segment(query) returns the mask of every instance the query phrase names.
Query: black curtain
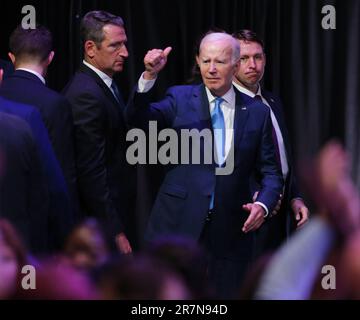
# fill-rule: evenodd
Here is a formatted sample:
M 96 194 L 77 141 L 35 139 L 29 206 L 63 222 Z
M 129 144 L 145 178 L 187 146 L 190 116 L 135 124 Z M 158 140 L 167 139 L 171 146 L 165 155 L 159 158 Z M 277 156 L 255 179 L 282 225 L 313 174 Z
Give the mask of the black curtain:
M 10 32 L 20 23 L 22 18 L 21 9 L 24 5 L 31 4 L 36 8 L 37 22 L 46 25 L 54 34 L 56 53 L 55 59 L 49 70 L 48 79 L 49 86 L 60 91 L 76 69 L 81 59 L 81 51 L 79 37 L 79 23 L 83 15 L 88 11 L 98 9 L 107 10 L 124 18 L 128 40 L 129 58 L 124 72 L 118 77 L 119 84 L 126 98 L 143 70 L 143 58 L 148 49 L 155 48 L 173 47 L 168 63 L 158 80 L 157 93 L 160 97 L 169 86 L 184 83 L 189 77 L 194 61 L 195 46 L 200 36 L 209 29 L 215 27 L 221 28 L 229 32 L 244 28 L 252 29 L 265 39 L 267 62 L 264 84 L 266 88 L 278 94 L 284 102 L 286 118 L 293 144 L 295 158 L 299 159 L 305 156 L 315 154 L 328 138 L 336 137 L 344 142 L 351 154 L 354 179 L 360 186 L 360 131 L 358 124 L 360 117 L 360 64 L 359 60 L 360 40 L 360 0 L 174 0 L 90 0 L 32 1 L 4 0 L 0 3 L 2 16 L 8 19 L 1 21 L 0 48 L 0 57 L 6 57 Z M 147 212 L 155 194 L 157 169 L 140 173 L 150 178 L 143 183 L 144 191 L 143 211 Z M 323 16 L 321 10 L 324 5 L 333 5 L 336 10 L 336 29 L 323 30 L 321 23 Z

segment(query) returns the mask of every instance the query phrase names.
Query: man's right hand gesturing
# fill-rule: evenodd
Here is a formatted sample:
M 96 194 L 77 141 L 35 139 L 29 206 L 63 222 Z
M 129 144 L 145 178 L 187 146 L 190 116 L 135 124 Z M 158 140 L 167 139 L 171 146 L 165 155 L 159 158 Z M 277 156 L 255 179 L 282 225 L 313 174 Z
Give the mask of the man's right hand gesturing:
M 145 70 L 144 75 L 144 79 L 148 80 L 152 80 L 156 78 L 158 73 L 163 69 L 167 62 L 167 58 L 172 49 L 171 47 L 167 47 L 167 48 L 163 50 L 159 49 L 155 49 L 149 50 L 145 56 L 144 60 Z

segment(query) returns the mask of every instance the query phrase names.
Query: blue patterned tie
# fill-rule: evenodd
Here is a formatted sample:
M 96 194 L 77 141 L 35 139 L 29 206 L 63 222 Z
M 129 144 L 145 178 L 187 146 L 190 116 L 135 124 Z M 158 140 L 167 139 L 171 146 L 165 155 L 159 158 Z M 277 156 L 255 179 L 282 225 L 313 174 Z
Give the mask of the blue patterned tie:
M 211 116 L 214 133 L 215 146 L 216 148 L 218 160 L 218 165 L 220 166 L 224 163 L 225 159 L 225 124 L 224 117 L 223 113 L 221 109 L 221 104 L 224 100 L 225 99 L 219 97 L 215 99 L 215 106 L 212 112 Z
M 225 159 L 225 124 L 224 117 L 223 113 L 221 109 L 221 103 L 225 100 L 219 97 L 215 99 L 215 106 L 211 114 L 212 123 L 214 135 L 215 147 L 217 152 L 218 164 L 220 167 L 224 163 Z M 211 197 L 210 209 L 213 209 L 214 205 L 214 192 Z
M 111 84 L 111 88 L 114 95 L 117 101 L 121 106 L 122 104 L 122 98 L 119 91 L 117 86 L 114 80 L 113 80 Z

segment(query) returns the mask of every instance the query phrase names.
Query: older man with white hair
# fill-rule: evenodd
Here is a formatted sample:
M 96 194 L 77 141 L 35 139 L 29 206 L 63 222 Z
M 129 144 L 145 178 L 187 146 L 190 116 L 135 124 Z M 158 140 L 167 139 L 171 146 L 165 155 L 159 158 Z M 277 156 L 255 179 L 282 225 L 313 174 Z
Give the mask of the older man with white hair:
M 149 121 L 157 121 L 158 128 L 172 128 L 181 138 L 181 129 L 209 130 L 213 137 L 212 141 L 216 152 L 215 160 L 210 164 L 204 161 L 207 143 L 203 141 L 199 144 L 201 163 L 181 163 L 167 166 L 165 178 L 159 191 L 150 216 L 145 237 L 150 241 L 159 236 L 178 234 L 196 239 L 207 249 L 209 261 L 208 276 L 218 298 L 235 298 L 238 292 L 253 255 L 254 231 L 258 229 L 277 204 L 283 185 L 282 177 L 276 162 L 275 151 L 271 136 L 271 121 L 269 112 L 264 105 L 233 89 L 232 79 L 239 66 L 240 51 L 238 42 L 227 33 L 209 33 L 202 39 L 196 60 L 202 76 L 203 84 L 194 86 L 176 86 L 169 89 L 164 99 L 158 102 L 151 103 L 150 93 L 158 74 L 166 64 L 171 47 L 164 50 L 154 49 L 148 52 L 144 59 L 145 69 L 129 102 L 126 112 L 126 119 L 131 126 L 146 128 Z M 259 175 L 262 187 L 256 202 L 253 202 L 248 180 L 253 174 Z M 232 160 L 233 172 L 224 175 L 216 174 L 219 167 L 227 167 Z M 180 150 L 188 155 L 193 152 L 194 143 L 188 150 Z

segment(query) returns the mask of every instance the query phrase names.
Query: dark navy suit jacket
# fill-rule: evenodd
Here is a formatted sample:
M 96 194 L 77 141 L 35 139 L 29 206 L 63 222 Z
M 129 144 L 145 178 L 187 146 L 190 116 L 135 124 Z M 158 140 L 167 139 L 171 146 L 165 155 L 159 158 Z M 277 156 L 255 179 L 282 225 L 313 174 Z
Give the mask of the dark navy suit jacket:
M 0 69 L 3 69 L 4 73 L 3 76 L 4 80 L 6 78 L 14 72 L 14 68 L 11 62 L 6 60 L 0 59 Z
M 32 134 L 31 129 L 27 123 L 18 117 L 6 113 L 0 112 L 0 217 L 5 218 L 10 221 L 19 233 L 20 237 L 24 240 L 29 250 L 35 253 L 47 252 L 48 233 L 49 196 L 48 190 L 41 167 L 41 163 L 37 147 Z M 0 99 L 1 104 L 15 105 L 13 103 Z
M 295 198 L 301 198 L 301 194 L 298 188 L 296 180 L 295 170 L 293 166 L 292 153 L 290 140 L 283 112 L 281 100 L 276 96 L 270 92 L 262 90 L 262 94 L 270 106 L 278 122 L 282 134 L 289 170 L 285 183 L 284 192 L 281 207 L 278 213 L 263 226 L 259 233 L 257 242 L 259 249 L 259 254 L 261 254 L 265 251 L 270 250 L 276 250 L 296 228 L 296 221 L 291 206 L 291 200 Z
M 69 82 L 63 91 L 71 106 L 75 130 L 76 157 L 80 202 L 83 214 L 97 217 L 109 230 L 112 235 L 125 231 L 132 244 L 135 236 L 133 223 L 135 202 L 136 175 L 135 168 L 129 165 L 126 160 L 126 152 L 127 148 L 126 135 L 127 130 L 123 115 L 124 105 L 123 101 L 117 102 L 113 94 L 104 82 L 93 70 L 82 64 L 74 76 Z
M 56 158 L 40 114 L 34 107 L 28 105 L 11 102 L 0 97 L 0 112 L 4 112 L 18 117 L 26 121 L 30 126 L 34 140 L 36 144 L 42 166 L 42 170 L 45 177 L 48 188 L 50 200 L 49 215 L 49 249 L 57 249 L 61 246 L 66 235 L 70 230 L 73 223 L 70 206 L 70 201 L 65 180 L 58 162 Z
M 0 89 L 0 95 L 7 99 L 33 106 L 40 112 L 42 119 L 47 129 L 50 140 L 56 156 L 62 169 L 67 185 L 72 204 L 73 214 L 77 215 L 78 203 L 76 179 L 76 171 L 74 157 L 74 135 L 73 124 L 70 105 L 64 97 L 56 92 L 46 87 L 40 79 L 36 75 L 24 70 L 17 70 L 5 79 Z
M 293 165 L 291 144 L 283 112 L 283 107 L 280 99 L 275 95 L 268 91 L 262 90 L 262 94 L 263 96 L 269 104 L 277 120 L 283 137 L 285 148 L 289 169 L 288 177 L 285 186 L 289 201 L 295 198 L 301 197 L 301 194 L 298 188 L 296 178 L 294 171 Z
M 189 164 L 169 165 L 163 182 L 158 194 L 149 219 L 146 237 L 149 240 L 168 234 L 179 234 L 189 236 L 198 240 L 204 227 L 205 220 L 210 204 L 211 194 L 215 191 L 215 214 L 212 221 L 213 233 L 219 235 L 212 241 L 213 253 L 220 257 L 248 260 L 253 248 L 252 244 L 253 238 L 252 233 L 244 234 L 241 229 L 249 214 L 242 209 L 242 205 L 252 201 L 252 196 L 250 188 L 250 176 L 256 172 L 261 178 L 262 187 L 258 199 L 271 211 L 276 204 L 283 185 L 281 174 L 276 162 L 274 146 L 271 135 L 271 121 L 269 111 L 265 106 L 236 91 L 236 104 L 234 124 L 234 172 L 229 175 L 215 175 L 215 164 Z M 148 120 L 156 120 L 159 128 L 173 128 L 180 134 L 181 129 L 213 129 L 204 85 L 198 86 L 181 86 L 170 88 L 162 101 L 155 103 L 150 103 L 151 93 L 137 93 L 135 89 L 126 110 L 126 117 L 129 124 L 133 126 L 147 128 Z

